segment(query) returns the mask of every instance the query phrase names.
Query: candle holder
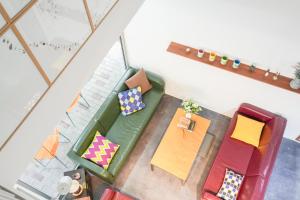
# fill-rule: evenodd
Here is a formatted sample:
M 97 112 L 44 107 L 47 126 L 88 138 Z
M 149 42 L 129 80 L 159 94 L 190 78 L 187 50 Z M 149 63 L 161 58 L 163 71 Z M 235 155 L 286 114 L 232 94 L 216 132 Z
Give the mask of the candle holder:
M 228 61 L 228 57 L 226 56 L 222 56 L 221 61 L 220 60 L 221 65 L 226 65 Z
M 232 68 L 233 67 L 235 69 L 239 68 L 240 64 L 241 63 L 239 59 L 235 59 L 233 62 Z
M 273 76 L 273 80 L 278 80 L 278 78 L 280 74 L 279 72 L 275 72 L 277 73 Z
M 203 49 L 199 49 L 197 52 L 197 56 L 198 58 L 202 58 L 204 55 L 204 50 Z
M 210 52 L 209 57 L 209 61 L 211 62 L 215 61 L 216 57 L 217 56 L 215 52 Z
M 270 70 L 271 69 L 267 69 L 265 73 L 265 77 L 269 76 Z

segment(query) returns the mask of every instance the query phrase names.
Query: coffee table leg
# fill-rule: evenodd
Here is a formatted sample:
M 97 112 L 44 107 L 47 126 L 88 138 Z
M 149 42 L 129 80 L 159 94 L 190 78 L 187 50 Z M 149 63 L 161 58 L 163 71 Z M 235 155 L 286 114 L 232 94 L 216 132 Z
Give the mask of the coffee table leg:
M 181 180 L 182 185 L 184 185 L 186 181 L 187 180 Z
M 151 171 L 155 170 L 154 169 L 153 165 L 151 163 L 150 165 Z

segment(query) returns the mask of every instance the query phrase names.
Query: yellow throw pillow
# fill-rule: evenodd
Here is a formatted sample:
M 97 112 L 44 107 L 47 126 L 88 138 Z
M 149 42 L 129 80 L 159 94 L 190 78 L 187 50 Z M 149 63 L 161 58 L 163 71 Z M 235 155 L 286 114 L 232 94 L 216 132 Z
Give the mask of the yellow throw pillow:
M 236 139 L 252 145 L 256 147 L 258 147 L 259 146 L 260 138 L 262 131 L 263 128 L 265 124 L 262 122 L 257 121 L 243 116 L 242 115 L 238 115 L 237 122 L 234 130 L 231 136 L 231 138 L 235 138 Z

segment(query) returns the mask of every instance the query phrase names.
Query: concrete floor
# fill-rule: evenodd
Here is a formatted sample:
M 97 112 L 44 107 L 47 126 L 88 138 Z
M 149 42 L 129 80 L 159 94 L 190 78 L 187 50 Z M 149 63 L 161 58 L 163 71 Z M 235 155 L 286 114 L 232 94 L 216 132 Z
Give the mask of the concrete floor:
M 279 151 L 278 155 L 269 184 L 267 190 L 265 197 L 266 200 L 300 200 L 300 143 L 289 139 L 283 138 Z

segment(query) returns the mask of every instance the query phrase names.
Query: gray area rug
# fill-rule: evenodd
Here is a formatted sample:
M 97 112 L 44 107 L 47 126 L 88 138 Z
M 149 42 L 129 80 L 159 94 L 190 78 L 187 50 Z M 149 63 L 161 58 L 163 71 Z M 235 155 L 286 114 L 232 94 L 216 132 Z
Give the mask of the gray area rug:
M 142 200 L 194 200 L 198 199 L 201 187 L 206 178 L 205 176 L 210 168 L 211 164 L 226 130 L 229 124 L 230 118 L 206 109 L 205 109 L 199 114 L 211 120 L 211 124 L 206 137 L 196 158 L 188 179 L 184 185 L 182 183 L 178 178 L 160 169 L 155 167 L 153 172 L 150 168 L 150 162 L 154 153 L 160 142 L 176 110 L 179 106 L 181 101 L 171 96 L 165 95 L 152 119 L 138 143 L 128 163 L 124 168 L 121 174 L 116 181 L 116 186 L 124 192 L 132 195 Z
M 181 181 L 172 175 L 158 168 L 154 168 L 152 172 L 150 168 L 150 162 L 154 153 L 160 142 L 173 116 L 181 101 L 171 96 L 165 95 L 153 117 L 134 150 L 125 166 L 115 182 L 114 186 L 121 189 L 120 190 L 141 200 L 199 200 L 200 191 L 212 164 L 230 121 L 230 118 L 209 110 L 205 109 L 199 114 L 213 121 L 206 136 L 212 135 L 215 137 L 206 137 L 197 156 L 186 184 L 182 185 Z M 300 195 L 300 173 L 299 169 L 300 165 L 300 143 L 283 138 L 278 155 L 265 196 L 265 200 L 280 200 L 284 199 L 293 200 L 298 200 Z

